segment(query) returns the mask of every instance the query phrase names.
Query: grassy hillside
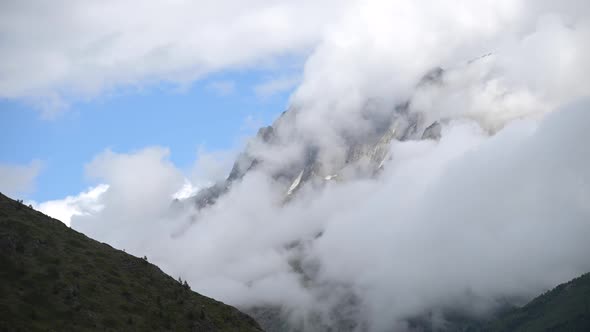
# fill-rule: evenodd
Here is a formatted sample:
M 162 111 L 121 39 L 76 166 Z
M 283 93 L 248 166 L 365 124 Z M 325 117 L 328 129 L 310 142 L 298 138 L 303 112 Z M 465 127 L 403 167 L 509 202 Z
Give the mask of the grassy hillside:
M 577 278 L 569 282 L 562 284 L 550 291 L 536 298 L 525 306 L 521 308 L 510 311 L 491 323 L 485 331 L 516 331 L 520 332 L 547 331 L 565 331 L 572 332 L 576 331 L 585 332 L 590 331 L 590 272 Z
M 234 308 L 191 291 L 188 285 L 183 285 L 146 260 L 135 257 L 89 238 L 69 228 L 62 223 L 0 194 L 0 331 L 230 331 L 261 331 L 260 327 L 253 319 Z

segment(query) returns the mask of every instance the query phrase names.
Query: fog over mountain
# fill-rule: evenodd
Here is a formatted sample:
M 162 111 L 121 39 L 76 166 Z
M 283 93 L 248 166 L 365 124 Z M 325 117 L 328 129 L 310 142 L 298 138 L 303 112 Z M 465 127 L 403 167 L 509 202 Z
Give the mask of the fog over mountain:
M 321 34 L 306 62 L 302 79 L 285 112 L 270 126 L 263 128 L 246 145 L 222 178 L 211 178 L 212 185 L 185 199 L 171 200 L 183 183 L 183 173 L 169 161 L 167 148 L 151 147 L 128 155 L 107 151 L 87 165 L 87 173 L 109 185 L 89 211 L 72 216 L 72 227 L 92 237 L 141 256 L 145 255 L 169 274 L 186 279 L 196 291 L 245 309 L 269 310 L 273 307 L 292 328 L 385 331 L 407 329 L 409 319 L 427 315 L 435 326 L 443 326 L 449 311 L 484 317 L 506 303 L 521 304 L 538 293 L 590 270 L 590 151 L 586 145 L 590 138 L 590 6 L 587 1 L 351 1 L 344 3 Z

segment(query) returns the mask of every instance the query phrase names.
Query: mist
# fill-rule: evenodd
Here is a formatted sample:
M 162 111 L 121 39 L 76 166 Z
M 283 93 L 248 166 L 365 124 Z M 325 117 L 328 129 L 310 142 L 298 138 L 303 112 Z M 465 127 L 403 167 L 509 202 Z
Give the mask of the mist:
M 408 320 L 428 314 L 434 326 L 445 326 L 445 312 L 456 311 L 475 317 L 486 317 L 506 303 L 522 304 L 532 296 L 590 270 L 590 153 L 585 145 L 590 139 L 590 83 L 589 68 L 590 10 L 585 2 L 481 1 L 441 3 L 434 1 L 371 1 L 347 3 L 321 35 L 305 65 L 301 82 L 291 98 L 287 112 L 273 124 L 275 135 L 272 145 L 256 136 L 247 144 L 247 152 L 265 162 L 236 181 L 211 205 L 199 210 L 188 200 L 172 201 L 187 176 L 170 162 L 166 148 L 152 147 L 126 154 L 106 151 L 87 164 L 87 174 L 109 186 L 98 198 L 101 210 L 71 217 L 72 228 L 138 256 L 145 256 L 168 273 L 188 281 L 193 290 L 244 309 L 267 307 L 278 308 L 292 327 L 314 330 L 347 326 L 357 330 L 384 331 L 409 329 Z M 349 142 L 373 136 L 381 122 L 399 105 L 404 104 L 425 126 L 435 122 L 441 125 L 440 139 L 390 140 L 385 158 L 377 173 L 367 172 L 362 162 L 346 164 Z M 338 174 L 338 181 L 309 181 L 292 196 L 286 194 L 292 182 L 275 175 L 287 168 L 298 174 L 310 143 L 317 149 L 320 177 Z M 221 168 L 228 169 L 226 160 L 215 161 L 205 156 L 189 177 L 199 180 L 198 186 L 219 182 Z M 436 67 L 443 71 L 441 77 L 425 84 L 422 78 Z

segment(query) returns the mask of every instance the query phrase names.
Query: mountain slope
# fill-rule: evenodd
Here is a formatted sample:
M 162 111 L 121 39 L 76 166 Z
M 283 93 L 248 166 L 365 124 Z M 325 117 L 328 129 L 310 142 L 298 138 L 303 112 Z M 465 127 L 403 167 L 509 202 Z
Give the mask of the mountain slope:
M 303 187 L 311 182 L 320 185 L 332 181 L 344 181 L 348 178 L 357 177 L 373 177 L 380 172 L 385 162 L 390 159 L 389 150 L 391 141 L 428 140 L 438 140 L 441 135 L 441 122 L 447 119 L 432 119 L 413 107 L 411 98 L 392 107 L 377 100 L 368 100 L 360 112 L 367 128 L 350 130 L 339 130 L 336 135 L 342 140 L 341 155 L 336 161 L 326 156 L 334 152 L 334 146 L 326 147 L 319 144 L 318 137 L 311 136 L 300 128 L 297 120 L 302 110 L 296 107 L 291 107 L 282 113 L 272 125 L 260 128 L 255 136 L 238 156 L 226 179 L 201 190 L 189 199 L 199 210 L 215 204 L 216 200 L 230 190 L 234 182 L 238 182 L 248 173 L 254 170 L 264 169 L 278 183 L 284 187 L 284 198 L 287 202 Z M 416 91 L 440 85 L 445 72 L 442 68 L 436 67 L 426 73 L 416 85 Z M 299 151 L 296 156 L 291 156 L 277 165 L 273 151 L 284 151 L 295 150 Z
M 561 285 L 548 292 L 536 298 L 523 307 L 508 312 L 492 322 L 485 331 L 517 331 L 521 332 L 530 331 L 590 331 L 590 272 Z
M 537 297 L 522 307 L 515 308 L 507 304 L 495 318 L 489 321 L 479 319 L 467 316 L 459 312 L 445 313 L 445 323 L 433 326 L 432 315 L 427 314 L 408 320 L 408 327 L 410 331 L 430 332 L 453 332 L 457 331 L 470 332 L 543 332 L 554 331 L 583 332 L 590 331 L 590 272 L 563 284 Z M 291 327 L 277 308 L 257 308 L 251 310 L 251 314 L 258 319 L 266 331 L 295 331 L 299 332 L 304 330 Z M 345 328 L 339 327 L 338 331 L 351 331 L 355 328 Z
M 97 331 L 261 331 L 260 327 L 253 319 L 234 308 L 191 291 L 187 284 L 183 285 L 146 260 L 135 257 L 93 240 L 67 227 L 62 223 L 5 196 L 0 193 L 0 292 L 0 331 Z

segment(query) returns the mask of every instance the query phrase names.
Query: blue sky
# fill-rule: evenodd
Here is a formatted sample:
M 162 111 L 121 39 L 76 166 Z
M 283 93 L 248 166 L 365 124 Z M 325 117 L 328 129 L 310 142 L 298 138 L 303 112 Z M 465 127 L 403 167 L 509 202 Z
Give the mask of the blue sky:
M 262 125 L 268 124 L 286 108 L 289 96 L 302 77 L 304 63 L 322 38 L 326 26 L 343 8 L 308 1 L 294 2 L 285 0 L 248 2 L 229 0 L 212 2 L 203 1 L 151 2 L 141 9 L 132 1 L 75 1 L 57 0 L 43 5 L 31 0 L 0 1 L 0 131 L 2 135 L 0 146 L 0 191 L 15 197 L 40 202 L 79 194 L 98 183 L 85 177 L 85 165 L 107 149 L 119 154 L 130 154 L 153 145 L 169 148 L 170 159 L 179 170 L 187 172 L 195 162 L 199 146 L 209 152 L 235 150 Z
M 177 85 L 165 84 L 101 95 L 87 101 L 75 102 L 51 118 L 43 117 L 38 109 L 29 103 L 6 99 L 0 100 L 0 127 L 4 143 L 0 145 L 0 164 L 25 165 L 34 160 L 40 161 L 41 167 L 32 190 L 19 196 L 23 198 L 38 201 L 57 199 L 80 192 L 96 183 L 84 176 L 84 165 L 91 161 L 93 157 L 106 149 L 121 153 L 133 152 L 148 146 L 161 146 L 170 148 L 170 159 L 177 167 L 188 171 L 195 162 L 199 146 L 208 151 L 230 150 L 239 147 L 245 138 L 256 133 L 258 126 L 268 124 L 285 109 L 292 86 L 263 96 L 255 87 L 269 80 L 269 71 L 249 70 L 215 74 L 195 82 L 188 88 L 179 89 Z

